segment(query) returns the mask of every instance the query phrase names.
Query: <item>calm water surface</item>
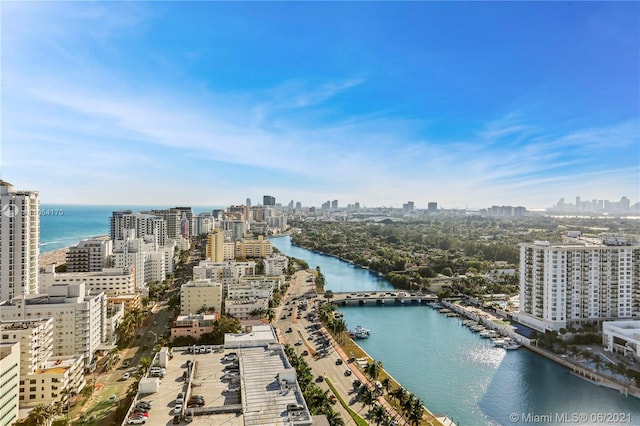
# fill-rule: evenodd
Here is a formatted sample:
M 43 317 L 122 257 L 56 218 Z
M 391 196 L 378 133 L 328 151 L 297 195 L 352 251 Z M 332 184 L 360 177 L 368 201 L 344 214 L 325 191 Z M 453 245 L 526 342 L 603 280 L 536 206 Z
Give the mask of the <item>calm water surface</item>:
M 422 398 L 428 408 L 434 413 L 446 413 L 459 425 L 499 425 L 534 424 L 523 420 L 523 416 L 531 415 L 550 416 L 552 421 L 544 421 L 544 425 L 579 424 L 604 424 L 596 421 L 573 423 L 562 422 L 559 416 L 563 413 L 586 413 L 589 419 L 590 413 L 630 413 L 630 420 L 624 424 L 640 425 L 640 399 L 621 396 L 618 392 L 596 386 L 574 376 L 553 362 L 523 349 L 509 352 L 493 347 L 490 341 L 481 338 L 462 325 L 460 319 L 448 318 L 425 306 L 356 306 L 340 308 L 350 329 L 359 324 L 372 330 L 371 338 L 358 342 L 372 357 L 383 362 L 384 368 L 409 390 Z M 334 291 L 358 291 L 388 289 L 390 284 L 376 275 L 340 260 L 291 245 L 289 236 L 270 239 L 276 248 L 288 255 L 307 261 L 311 269 L 320 266 L 327 282 L 327 289 Z

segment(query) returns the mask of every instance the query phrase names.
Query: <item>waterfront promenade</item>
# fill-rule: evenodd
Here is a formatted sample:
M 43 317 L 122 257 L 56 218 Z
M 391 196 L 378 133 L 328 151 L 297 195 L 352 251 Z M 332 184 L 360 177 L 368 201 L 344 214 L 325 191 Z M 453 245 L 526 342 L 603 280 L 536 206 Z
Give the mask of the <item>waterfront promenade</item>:
M 315 283 L 307 280 L 315 275 L 313 271 L 299 271 L 291 278 L 290 285 L 283 298 L 283 303 L 276 310 L 276 324 L 278 338 L 281 343 L 293 345 L 300 354 L 304 351 L 309 353 L 308 363 L 315 373 L 322 376 L 331 381 L 342 400 L 346 402 L 350 408 L 362 417 L 366 419 L 369 409 L 361 403 L 352 386 L 352 381 L 356 378 L 370 390 L 376 389 L 375 385 L 363 372 L 358 362 L 351 362 L 351 357 L 324 326 L 314 333 L 318 336 L 325 336 L 329 342 L 328 346 L 330 350 L 328 355 L 320 356 L 314 348 L 315 339 L 313 333 L 307 330 L 316 322 L 308 322 L 303 314 L 298 320 L 296 304 L 288 305 L 296 299 L 313 294 L 315 289 Z M 387 411 L 390 418 L 394 419 L 398 425 L 409 425 L 407 421 L 387 399 L 384 394 L 379 394 L 375 400 Z M 445 416 L 437 416 L 430 412 L 427 407 L 423 407 L 425 411 L 422 424 L 455 426 L 453 422 Z M 345 421 L 345 425 L 354 424 L 348 412 L 335 405 Z M 385 370 L 383 374 L 389 377 L 393 383 L 402 386 Z M 319 302 L 318 298 L 309 297 L 309 306 L 313 306 L 313 302 Z M 360 352 L 371 361 L 375 361 L 360 347 Z M 293 309 L 291 319 L 287 314 L 288 309 Z M 357 346 L 351 339 L 347 339 L 348 343 Z M 288 333 L 282 329 L 292 330 Z M 343 374 L 349 370 L 350 375 Z M 324 383 L 320 383 L 320 387 L 324 387 Z M 336 364 L 340 359 L 340 365 Z

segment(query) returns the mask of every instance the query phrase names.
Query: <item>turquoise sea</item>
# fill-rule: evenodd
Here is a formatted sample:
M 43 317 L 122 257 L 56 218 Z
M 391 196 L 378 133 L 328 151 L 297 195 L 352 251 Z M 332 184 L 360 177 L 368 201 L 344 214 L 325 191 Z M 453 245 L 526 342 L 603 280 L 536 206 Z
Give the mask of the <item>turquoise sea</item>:
M 616 391 L 596 386 L 571 374 L 557 364 L 524 349 L 508 352 L 491 344 L 462 325 L 459 319 L 447 317 L 424 305 L 400 305 L 366 306 L 339 307 L 350 329 L 360 325 L 373 331 L 368 339 L 358 341 L 361 347 L 375 359 L 381 361 L 388 372 L 408 389 L 420 397 L 432 412 L 440 414 L 445 413 L 459 425 L 522 425 L 529 424 L 562 425 L 566 424 L 585 425 L 615 424 L 599 421 L 596 415 L 606 413 L 622 413 L 620 424 L 640 425 L 640 399 L 622 396 Z M 290 245 L 290 237 L 271 238 L 273 245 L 284 253 L 307 261 L 310 267 L 320 266 L 326 278 L 327 288 L 333 291 L 358 291 L 388 289 L 390 285 L 375 274 L 335 258 Z
M 144 210 L 168 208 L 168 206 L 110 206 L 41 204 L 41 210 L 42 214 L 40 218 L 40 252 L 44 253 L 77 244 L 80 240 L 97 236 L 110 234 L 110 217 L 113 211 L 130 209 L 135 212 Z M 210 207 L 192 207 L 195 214 L 222 207 L 216 206 Z

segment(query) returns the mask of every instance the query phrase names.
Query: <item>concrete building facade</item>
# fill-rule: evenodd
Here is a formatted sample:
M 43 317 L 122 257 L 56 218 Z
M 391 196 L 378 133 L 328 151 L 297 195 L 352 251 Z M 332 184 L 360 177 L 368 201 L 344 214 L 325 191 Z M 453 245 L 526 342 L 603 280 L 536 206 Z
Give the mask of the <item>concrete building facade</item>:
M 555 330 L 576 324 L 621 319 L 629 319 L 640 316 L 640 245 L 618 245 L 596 244 L 578 241 L 574 244 L 553 244 L 543 241 L 521 245 L 520 268 L 520 312 L 517 319 L 524 324 L 540 331 Z
M 23 191 L 17 190 L 10 184 L 0 179 L 0 301 L 9 299 L 21 295 L 37 294 L 39 290 L 38 264 L 39 252 L 40 212 L 39 194 L 35 191 Z

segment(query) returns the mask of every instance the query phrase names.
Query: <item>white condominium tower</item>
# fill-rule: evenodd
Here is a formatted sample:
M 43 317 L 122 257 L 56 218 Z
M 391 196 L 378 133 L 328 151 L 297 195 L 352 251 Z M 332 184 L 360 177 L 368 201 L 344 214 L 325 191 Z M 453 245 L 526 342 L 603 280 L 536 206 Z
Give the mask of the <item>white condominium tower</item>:
M 576 240 L 577 244 L 551 244 L 545 241 L 538 241 L 534 243 L 521 244 L 520 267 L 520 311 L 518 321 L 539 331 L 558 330 L 566 327 L 583 323 L 640 317 L 640 245 L 628 243 L 619 239 L 603 239 L 602 243 L 595 243 L 584 240 Z
M 21 295 L 37 294 L 38 290 L 39 222 L 39 196 L 37 191 L 18 191 L 10 184 L 0 179 L 0 301 L 9 299 Z

